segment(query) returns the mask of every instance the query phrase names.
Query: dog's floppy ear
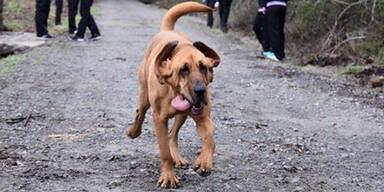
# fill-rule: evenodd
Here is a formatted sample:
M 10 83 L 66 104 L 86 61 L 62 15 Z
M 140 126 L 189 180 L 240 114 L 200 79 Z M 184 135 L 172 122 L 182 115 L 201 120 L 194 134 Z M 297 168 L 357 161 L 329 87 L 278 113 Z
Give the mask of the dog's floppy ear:
M 165 80 L 171 76 L 172 76 L 172 71 L 171 67 L 168 63 L 172 52 L 176 47 L 178 45 L 178 41 L 172 41 L 163 47 L 163 48 L 157 56 L 155 62 L 155 73 L 160 83 L 163 84 L 167 81 Z
M 211 60 L 211 64 L 210 68 L 218 66 L 220 62 L 220 58 L 216 52 L 209 47 L 207 46 L 203 43 L 199 41 L 197 41 L 193 43 L 193 46 L 197 48 L 200 51 L 208 58 Z

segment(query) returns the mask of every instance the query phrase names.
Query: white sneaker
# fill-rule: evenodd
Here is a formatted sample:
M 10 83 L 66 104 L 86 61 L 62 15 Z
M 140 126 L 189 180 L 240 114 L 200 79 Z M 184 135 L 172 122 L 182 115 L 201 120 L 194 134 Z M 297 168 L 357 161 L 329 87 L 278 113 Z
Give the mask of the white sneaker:
M 101 40 L 102 38 L 102 36 L 100 35 L 96 35 L 94 36 L 93 36 L 89 39 L 93 41 Z
M 75 35 L 76 36 L 70 37 L 69 36 L 69 40 L 80 42 L 84 42 L 84 38 L 79 37 Z

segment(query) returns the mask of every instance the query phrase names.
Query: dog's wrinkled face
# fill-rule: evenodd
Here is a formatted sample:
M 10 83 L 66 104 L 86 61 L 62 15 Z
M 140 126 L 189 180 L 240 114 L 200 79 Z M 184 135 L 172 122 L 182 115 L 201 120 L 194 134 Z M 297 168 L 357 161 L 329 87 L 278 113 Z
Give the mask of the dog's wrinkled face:
M 200 42 L 196 42 L 192 45 L 188 44 L 177 45 L 175 42 L 171 42 L 163 48 L 168 50 L 170 45 L 173 51 L 167 50 L 169 57 L 158 66 L 158 74 L 162 77 L 158 78 L 161 83 L 168 83 L 181 98 L 186 100 L 191 104 L 190 110 L 192 114 L 197 115 L 201 114 L 206 104 L 208 103 L 208 96 L 207 91 L 209 84 L 213 79 L 213 68 L 219 64 L 220 60 L 219 56 L 211 49 L 202 43 Z

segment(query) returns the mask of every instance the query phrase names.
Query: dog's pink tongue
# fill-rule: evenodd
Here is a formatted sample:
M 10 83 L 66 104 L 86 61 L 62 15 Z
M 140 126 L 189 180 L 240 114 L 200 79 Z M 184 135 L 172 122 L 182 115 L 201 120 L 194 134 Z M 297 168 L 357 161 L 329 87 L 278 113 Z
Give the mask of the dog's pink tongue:
M 180 111 L 184 111 L 190 108 L 190 104 L 187 99 L 183 99 L 179 96 L 177 96 L 173 99 L 172 99 L 171 103 L 172 107 L 173 107 L 177 110 Z

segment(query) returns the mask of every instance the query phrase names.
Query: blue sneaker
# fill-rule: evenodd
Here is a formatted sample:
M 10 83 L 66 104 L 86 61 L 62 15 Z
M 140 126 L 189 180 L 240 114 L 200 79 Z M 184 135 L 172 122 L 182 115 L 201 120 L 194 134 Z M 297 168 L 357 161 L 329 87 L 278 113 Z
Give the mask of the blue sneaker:
M 274 54 L 272 52 L 268 51 L 267 52 L 263 52 L 263 54 L 266 58 L 268 55 Z
M 267 52 L 268 54 L 266 56 L 267 58 L 275 61 L 280 61 L 275 55 L 273 52 Z

